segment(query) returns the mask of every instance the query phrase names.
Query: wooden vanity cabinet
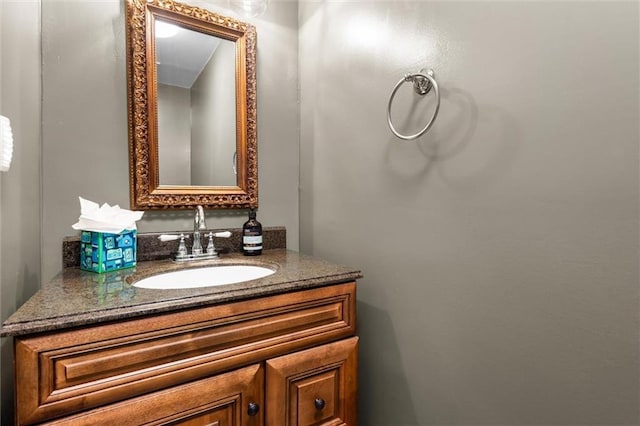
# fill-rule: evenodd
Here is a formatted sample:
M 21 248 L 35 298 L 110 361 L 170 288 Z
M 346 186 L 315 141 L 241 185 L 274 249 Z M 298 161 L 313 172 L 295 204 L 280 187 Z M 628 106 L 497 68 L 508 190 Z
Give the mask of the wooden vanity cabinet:
M 171 424 L 232 426 L 356 425 L 357 338 L 355 334 L 355 281 L 329 286 L 109 323 L 15 338 L 17 424 L 104 425 Z

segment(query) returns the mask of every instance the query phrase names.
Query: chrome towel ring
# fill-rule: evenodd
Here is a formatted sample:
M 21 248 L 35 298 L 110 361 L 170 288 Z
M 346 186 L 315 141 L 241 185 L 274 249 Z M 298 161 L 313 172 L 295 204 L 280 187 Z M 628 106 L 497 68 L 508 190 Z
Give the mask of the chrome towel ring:
M 435 79 L 435 75 L 432 69 L 422 70 L 418 73 L 405 75 L 394 87 L 390 96 L 388 104 L 388 124 L 393 134 L 399 138 L 405 140 L 414 140 L 426 133 L 434 122 L 438 113 L 440 105 L 440 95 L 438 85 Z M 402 135 L 396 130 L 392 122 L 391 115 L 391 108 L 394 97 L 398 89 L 404 82 L 412 82 L 414 86 L 414 90 L 420 95 L 426 95 L 433 87 L 436 100 L 436 105 L 432 116 L 424 128 L 417 133 L 412 135 Z

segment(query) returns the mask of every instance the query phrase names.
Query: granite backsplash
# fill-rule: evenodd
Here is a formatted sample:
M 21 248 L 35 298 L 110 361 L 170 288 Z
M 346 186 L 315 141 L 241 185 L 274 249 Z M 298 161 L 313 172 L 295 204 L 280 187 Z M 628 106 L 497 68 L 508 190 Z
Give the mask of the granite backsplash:
M 166 234 L 189 234 L 186 232 L 174 232 L 150 233 L 137 233 L 137 262 L 146 261 L 168 259 L 177 249 L 178 241 L 161 242 L 158 238 L 159 235 Z M 62 247 L 62 254 L 63 268 L 76 267 L 80 267 L 80 236 L 75 237 L 64 237 Z M 263 250 L 278 249 L 286 249 L 286 229 L 283 227 L 265 227 L 263 230 Z M 215 238 L 214 243 L 218 252 L 221 253 L 242 252 L 242 229 L 237 228 L 235 229 L 223 229 L 231 231 L 232 235 L 228 238 Z M 205 236 L 202 242 L 205 247 L 207 242 Z M 189 249 L 191 237 L 186 241 Z M 200 232 L 204 235 L 209 232 L 209 230 Z M 210 231 L 217 232 L 223 230 L 212 230 Z

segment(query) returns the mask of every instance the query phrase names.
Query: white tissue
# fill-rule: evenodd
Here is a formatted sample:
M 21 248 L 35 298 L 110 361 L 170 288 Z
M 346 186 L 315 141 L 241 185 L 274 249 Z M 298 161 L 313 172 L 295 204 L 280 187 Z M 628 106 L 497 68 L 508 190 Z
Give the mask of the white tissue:
M 101 206 L 94 202 L 79 197 L 81 208 L 81 213 L 78 222 L 71 226 L 73 229 L 78 230 L 118 234 L 125 230 L 136 230 L 136 222 L 142 218 L 144 212 L 121 209 L 118 205 L 110 206 L 106 203 Z
M 13 152 L 13 137 L 12 130 L 10 124 L 10 120 L 6 117 L 0 115 L 0 171 L 4 172 L 8 171 L 12 160 Z

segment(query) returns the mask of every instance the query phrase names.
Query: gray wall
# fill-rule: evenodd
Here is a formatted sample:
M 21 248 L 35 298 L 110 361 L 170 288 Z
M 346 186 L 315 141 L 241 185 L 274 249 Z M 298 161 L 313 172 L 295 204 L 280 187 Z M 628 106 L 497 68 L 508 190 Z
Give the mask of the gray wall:
M 48 280 L 61 269 L 61 241 L 64 236 L 77 234 L 70 226 L 77 221 L 79 210 L 78 195 L 97 202 L 128 207 L 128 168 L 124 2 L 114 1 L 89 2 L 44 0 L 42 4 L 42 70 L 43 92 L 42 96 L 43 166 L 43 249 L 43 279 Z
M 60 245 L 64 236 L 76 234 L 71 228 L 79 216 L 78 195 L 95 201 L 129 207 L 126 95 L 124 2 L 120 0 L 85 2 L 56 0 L 42 2 L 43 84 L 43 229 L 43 279 L 49 279 L 61 269 Z M 258 106 L 260 221 L 266 226 L 286 226 L 288 233 L 288 246 L 296 250 L 298 246 L 298 153 L 297 64 L 297 4 L 289 2 L 274 2 L 265 15 L 252 21 L 258 31 Z M 192 213 L 184 211 L 171 212 L 148 212 L 137 226 L 140 232 L 186 230 L 192 229 Z M 209 211 L 207 225 L 215 228 L 240 227 L 246 219 L 246 211 L 217 212 Z M 215 5 L 208 8 L 230 15 L 227 9 L 216 9 Z
M 638 425 L 638 88 L 638 4 L 634 2 L 301 2 L 300 3 L 299 53 L 301 94 L 301 251 L 363 268 L 365 277 L 359 285 L 360 385 L 360 423 L 367 426 L 440 425 Z M 428 66 L 435 70 L 442 92 L 441 112 L 431 132 L 413 143 L 393 138 L 386 124 L 386 106 L 392 88 L 404 74 Z M 434 98 L 415 99 L 405 84 L 392 110 L 397 128 L 413 133 L 425 124 Z
M 191 181 L 196 185 L 237 186 L 237 178 L 233 171 L 233 160 L 236 149 L 236 131 L 235 58 L 236 54 L 235 43 L 222 39 L 211 58 L 194 83 L 191 89 L 192 97 L 191 111 L 192 127 L 191 148 Z
M 4 321 L 39 288 L 41 275 L 40 250 L 40 92 L 40 6 L 38 1 L 0 1 L 0 114 L 10 118 L 14 139 L 14 153 L 10 170 L 0 174 L 0 233 L 1 237 L 0 280 L 0 320 Z M 1 379 L 0 396 L 0 424 L 11 424 L 13 413 L 13 351 L 10 339 L 2 338 L 0 342 L 1 347 L 0 362 Z
M 158 160 L 160 165 L 159 172 L 159 183 L 166 185 L 191 185 L 191 93 L 190 89 L 170 85 L 158 84 L 157 96 L 158 100 L 157 108 L 158 118 Z

